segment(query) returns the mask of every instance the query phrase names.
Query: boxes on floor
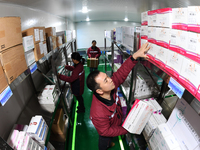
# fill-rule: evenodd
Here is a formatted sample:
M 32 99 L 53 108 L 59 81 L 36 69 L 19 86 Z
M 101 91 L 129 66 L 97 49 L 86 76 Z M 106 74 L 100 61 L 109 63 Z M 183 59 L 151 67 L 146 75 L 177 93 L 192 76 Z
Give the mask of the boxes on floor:
M 23 47 L 22 45 L 18 45 L 18 46 L 13 47 L 4 51 L 0 53 L 0 57 L 1 63 L 3 67 L 5 73 L 9 84 L 13 81 L 22 73 L 27 69 L 26 61 L 25 59 Z
M 27 52 L 34 49 L 34 45 L 33 36 L 31 35 L 29 36 L 27 36 L 23 37 L 23 44 L 24 52 Z
M 140 134 L 144 128 L 152 113 L 153 109 L 153 107 L 144 102 L 137 99 L 136 100 L 133 105 L 123 124 L 122 125 L 123 129 L 124 128 L 131 133 L 138 134 Z
M 88 58 L 87 61 L 87 67 L 97 68 L 98 66 L 98 59 L 94 58 Z
M 46 37 L 53 36 L 55 37 L 56 35 L 56 28 L 54 27 L 47 27 L 49 28 L 45 28 Z
M 188 6 L 188 31 L 192 31 L 195 32 L 200 33 L 200 26 L 199 28 L 200 20 L 200 10 L 199 12 L 200 6 Z
M 188 8 L 172 8 L 172 29 L 184 30 L 187 31 L 188 23 Z
M 52 130 L 54 133 L 55 134 L 63 134 L 65 129 L 65 123 L 66 119 L 64 113 L 63 114 L 63 109 L 58 109 L 56 112 L 55 118 L 53 123 L 52 126 Z
M 180 146 L 182 150 L 195 150 L 200 148 L 199 142 L 200 138 L 200 128 L 199 130 L 200 122 L 200 117 L 191 107 L 184 99 L 179 99 L 168 120 L 167 123 L 168 126 L 171 131 L 177 139 Z
M 3 17 L 1 18 L 0 19 L 0 30 L 1 28 L 0 35 L 0 51 L 2 51 L 12 47 L 18 45 L 22 43 L 21 26 L 21 21 L 20 17 Z
M 2 92 L 8 85 L 4 72 L 2 67 L 0 63 L 0 84 L 1 82 L 0 87 L 0 93 L 2 93 Z
M 58 36 L 57 35 L 56 40 L 57 47 L 61 46 L 63 43 L 62 44 L 63 39 L 62 41 L 62 36 Z

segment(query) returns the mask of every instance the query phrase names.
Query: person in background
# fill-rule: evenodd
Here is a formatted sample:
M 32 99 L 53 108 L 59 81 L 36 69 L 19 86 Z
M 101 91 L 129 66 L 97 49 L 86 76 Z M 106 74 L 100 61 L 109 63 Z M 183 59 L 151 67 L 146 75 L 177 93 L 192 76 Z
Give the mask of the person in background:
M 92 41 L 92 45 L 89 49 L 88 47 L 87 54 L 89 58 L 97 58 L 98 58 L 98 60 L 101 54 L 101 53 L 100 49 L 96 46 L 96 41 L 94 40 Z M 94 68 L 90 67 L 90 72 L 91 72 L 95 70 L 97 70 L 97 68 Z
M 74 66 L 69 66 L 67 65 L 64 67 L 70 71 L 72 71 L 72 75 L 71 76 L 67 76 L 59 74 L 58 75 L 59 79 L 63 80 L 64 81 L 69 82 L 71 84 L 71 88 L 72 92 L 75 96 L 79 103 L 79 104 L 78 108 L 77 113 L 83 113 L 85 112 L 84 101 L 82 95 L 84 91 L 84 85 L 85 73 L 83 65 L 84 65 L 85 60 L 78 52 L 74 52 L 71 54 L 71 58 L 74 64 Z
M 142 57 L 148 59 L 148 57 L 146 53 L 150 47 L 148 47 L 148 43 L 144 43 L 141 48 L 126 60 L 116 72 L 112 74 L 114 75 L 110 78 L 110 77 L 104 73 L 97 70 L 90 73 L 87 78 L 87 84 L 88 88 L 94 92 L 93 94 L 93 98 L 90 111 L 90 118 L 97 131 L 99 135 L 99 150 L 106 150 L 110 147 L 114 146 L 115 145 L 112 141 L 111 143 L 113 137 L 126 134 L 128 132 L 121 126 L 122 122 L 122 110 L 121 105 L 118 94 L 117 93 L 117 88 L 124 82 L 127 77 L 129 73 L 136 64 L 137 63 L 136 59 L 140 57 Z

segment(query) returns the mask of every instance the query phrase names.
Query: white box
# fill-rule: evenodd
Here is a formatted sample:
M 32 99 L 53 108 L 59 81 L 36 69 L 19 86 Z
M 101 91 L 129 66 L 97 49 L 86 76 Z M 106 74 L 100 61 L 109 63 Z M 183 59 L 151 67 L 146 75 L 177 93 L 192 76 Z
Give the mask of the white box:
M 147 39 L 148 37 L 148 26 L 141 26 L 141 31 L 140 35 L 141 39 Z
M 30 150 L 38 150 L 36 149 L 38 144 L 33 140 L 32 147 L 32 149 Z
M 157 26 L 157 10 L 150 10 L 152 11 L 148 11 L 148 26 Z
M 23 37 L 23 44 L 24 52 L 26 52 L 30 50 L 33 50 L 34 49 L 34 45 L 33 36 L 31 35 L 29 36 L 27 36 Z
M 157 32 L 157 28 L 155 27 L 148 27 L 148 42 L 155 44 L 157 43 L 157 36 L 156 38 Z
M 184 58 L 186 58 L 184 56 L 180 54 L 170 50 L 168 50 L 167 65 L 172 68 L 173 68 L 174 72 L 175 70 L 179 75 L 181 72 L 181 70 Z
M 188 8 L 172 8 L 172 28 L 174 29 L 183 30 L 187 31 L 188 21 Z
M 24 140 L 26 133 L 27 132 L 21 131 L 20 131 L 18 135 L 16 147 L 15 145 L 14 150 L 21 150 L 21 149 L 23 145 Z
M 148 40 L 142 39 L 141 40 L 141 46 L 147 42 L 148 42 Z
M 122 43 L 123 37 L 122 31 L 122 27 L 117 27 L 116 30 L 116 40 L 118 43 Z
M 157 51 L 155 51 L 155 58 L 161 61 L 166 65 L 167 65 L 168 55 L 169 49 L 159 46 L 157 46 Z
M 152 115 L 155 119 L 156 121 L 159 125 L 167 122 L 166 118 L 162 115 L 164 114 L 158 113 L 153 113 Z
M 169 43 L 170 39 L 170 29 L 168 28 L 156 28 L 156 39 L 157 43 L 156 44 L 165 48 L 169 48 L 169 45 L 170 41 Z
M 196 89 L 198 89 L 200 84 L 200 77 L 199 79 L 200 71 L 200 64 L 192 60 L 185 57 L 184 58 L 183 63 L 181 71 L 180 75 L 181 73 L 181 77 L 182 76 L 192 83 L 193 87 L 194 85 Z
M 188 31 L 191 31 L 200 33 L 200 13 L 199 8 L 200 6 L 188 6 Z
M 31 137 L 27 134 L 26 133 L 22 147 L 22 150 L 31 150 L 32 144 Z
M 153 108 L 154 106 L 157 112 L 161 112 L 162 110 L 162 108 L 154 98 L 149 98 L 150 103 L 153 105 Z
M 179 30 L 171 29 L 170 34 L 170 45 L 169 49 L 177 52 L 183 55 L 187 54 L 186 53 L 187 48 L 188 50 L 188 33 L 187 31 Z
M 19 132 L 18 130 L 12 130 L 12 131 L 9 136 L 7 140 L 7 142 L 10 146 L 10 147 L 14 148 L 16 146 L 17 142 L 17 140 Z
M 171 136 L 164 137 L 160 144 L 159 145 L 159 149 L 160 149 L 163 150 L 161 149 L 172 150 L 179 150 L 177 149 L 182 150 L 180 149 L 177 139 L 173 136 L 175 135 L 169 135 Z
M 156 17 L 157 21 L 157 26 L 171 28 L 172 26 L 172 8 L 161 8 L 163 9 L 158 9 L 157 12 L 157 19 Z
M 144 12 L 142 12 L 141 15 L 141 24 L 144 25 L 148 25 L 148 11 Z
M 157 54 L 159 47 L 155 44 L 149 43 L 150 48 L 147 53 L 151 55 L 153 57 L 155 57 L 156 53 Z
M 184 150 L 190 150 L 199 149 L 200 139 L 200 117 L 191 107 L 184 99 L 179 99 L 169 118 L 167 122 L 167 124 L 169 128 L 175 137 L 177 139 L 181 149 Z
M 32 138 L 33 137 L 37 139 L 38 141 L 39 137 L 39 132 L 42 126 L 43 120 L 42 116 L 35 116 L 34 118 L 33 116 L 30 122 L 29 126 L 27 130 L 27 134 L 28 132 Z
M 200 50 L 199 52 L 200 44 L 200 35 L 199 33 L 189 32 L 188 33 L 188 40 L 187 38 L 188 42 L 188 46 L 186 50 L 187 50 L 186 55 L 188 57 L 193 60 L 195 60 L 197 56 L 197 54 L 200 55 Z
M 145 126 L 144 130 L 148 138 L 151 137 L 151 136 L 155 130 L 157 128 L 158 124 L 153 116 L 151 114 L 151 116 L 146 125 Z
M 27 65 L 28 66 L 29 66 L 35 62 L 35 58 L 33 50 L 30 51 L 26 52 L 25 53 L 25 57 Z
M 134 43 L 134 32 L 135 28 L 133 27 L 122 27 L 123 37 L 123 45 L 127 47 L 125 48 L 129 48 L 128 49 L 133 51 Z
M 122 126 L 123 127 L 128 131 L 131 133 L 138 134 L 140 134 L 142 131 L 147 122 L 150 117 L 153 110 L 153 107 L 144 102 L 137 99 L 136 100 L 133 105 L 132 108 L 129 113 L 124 122 Z

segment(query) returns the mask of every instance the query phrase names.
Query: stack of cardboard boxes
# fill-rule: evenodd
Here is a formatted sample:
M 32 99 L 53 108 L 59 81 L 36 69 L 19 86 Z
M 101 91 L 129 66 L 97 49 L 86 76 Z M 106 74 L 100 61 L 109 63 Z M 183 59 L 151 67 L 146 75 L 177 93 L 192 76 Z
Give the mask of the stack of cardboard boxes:
M 56 28 L 54 27 L 48 27 L 50 28 L 45 28 L 46 37 L 50 39 L 49 40 L 48 43 L 49 41 L 48 46 L 49 44 L 48 48 L 48 52 L 50 52 L 52 49 L 52 47 L 54 51 L 55 50 L 57 46 L 56 39 Z
M 21 19 L 18 17 L 2 17 L 4 18 L 0 18 L 0 26 L 1 30 L 0 35 L 0 56 L 1 64 L 2 66 L 8 82 L 9 84 L 14 81 L 17 77 L 27 69 L 26 61 L 25 59 L 24 52 L 22 44 L 21 24 Z M 1 81 L 2 79 L 1 85 L 2 89 L 0 91 L 2 91 L 7 85 L 6 80 L 5 82 L 4 76 L 1 76 Z M 3 74 L 2 71 L 0 71 L 1 74 Z M 0 70 L 1 70 L 1 66 L 0 65 Z
M 33 36 L 34 46 L 34 50 L 35 60 L 38 61 L 43 57 L 44 57 L 45 54 L 47 54 L 46 38 L 45 31 L 45 27 L 32 27 L 34 28 L 30 28 L 26 30 L 22 31 L 22 35 L 23 37 L 32 35 Z

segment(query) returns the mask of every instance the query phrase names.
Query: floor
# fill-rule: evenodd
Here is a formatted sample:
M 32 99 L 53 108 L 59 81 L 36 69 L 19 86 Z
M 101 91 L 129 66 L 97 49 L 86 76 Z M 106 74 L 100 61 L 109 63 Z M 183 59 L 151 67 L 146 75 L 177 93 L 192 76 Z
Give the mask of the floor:
M 76 106 L 78 106 L 78 102 L 75 100 L 74 99 L 73 109 L 71 115 L 72 121 L 74 125 L 69 128 L 68 133 L 68 142 L 66 148 L 66 149 L 71 150 L 98 150 L 98 134 L 90 119 L 89 118 L 90 110 L 92 99 L 92 93 L 87 87 L 85 83 L 84 93 L 83 96 L 84 100 L 84 104 L 86 109 L 85 113 L 79 114 L 75 113 Z M 129 148 L 126 141 L 124 137 L 123 136 L 121 142 L 118 140 L 122 138 L 121 137 L 121 136 L 113 138 L 113 141 L 115 144 L 116 145 L 108 150 L 129 150 Z M 103 73 L 105 70 L 105 64 L 103 58 L 102 58 L 99 65 L 98 70 L 102 71 Z M 89 68 L 86 66 L 84 67 L 85 71 L 85 76 L 87 79 L 87 77 L 89 73 Z M 112 69 L 108 66 L 107 69 L 109 71 Z M 121 143 L 121 147 L 120 144 L 120 143 Z

